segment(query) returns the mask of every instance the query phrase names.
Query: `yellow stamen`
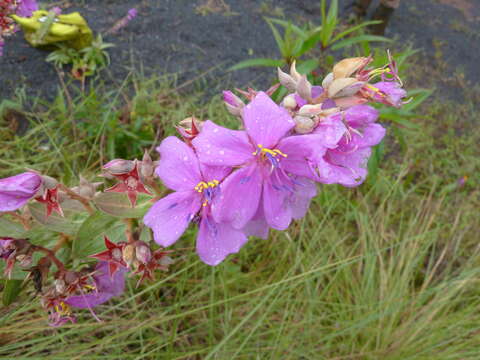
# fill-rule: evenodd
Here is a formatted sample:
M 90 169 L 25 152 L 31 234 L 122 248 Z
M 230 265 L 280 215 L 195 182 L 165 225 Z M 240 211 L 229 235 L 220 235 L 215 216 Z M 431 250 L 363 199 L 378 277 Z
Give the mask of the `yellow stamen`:
M 70 307 L 64 302 L 62 301 L 58 304 L 60 305 L 55 305 L 55 311 L 58 313 L 63 316 L 67 316 L 71 315 L 71 312 Z
M 258 149 L 253 153 L 251 154 L 255 155 L 259 154 L 259 153 L 263 155 L 265 154 L 269 154 L 275 157 L 275 156 L 279 155 L 285 157 L 286 159 L 287 155 L 288 154 L 285 154 L 279 150 L 277 149 L 273 149 L 273 150 L 263 147 L 263 145 L 259 144 L 257 145 Z

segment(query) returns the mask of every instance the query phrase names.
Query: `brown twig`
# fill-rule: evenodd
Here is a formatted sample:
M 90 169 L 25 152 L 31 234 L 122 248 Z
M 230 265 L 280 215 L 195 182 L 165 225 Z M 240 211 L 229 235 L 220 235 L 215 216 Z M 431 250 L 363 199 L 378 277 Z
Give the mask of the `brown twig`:
M 126 225 L 126 228 L 125 233 L 128 243 L 134 243 L 135 241 L 133 234 L 133 220 L 131 219 L 123 219 L 123 221 Z
M 44 247 L 36 245 L 31 245 L 33 249 L 33 251 L 38 251 L 44 253 L 48 259 L 50 259 L 57 267 L 60 272 L 64 272 L 66 271 L 65 266 L 55 255 L 54 251 Z

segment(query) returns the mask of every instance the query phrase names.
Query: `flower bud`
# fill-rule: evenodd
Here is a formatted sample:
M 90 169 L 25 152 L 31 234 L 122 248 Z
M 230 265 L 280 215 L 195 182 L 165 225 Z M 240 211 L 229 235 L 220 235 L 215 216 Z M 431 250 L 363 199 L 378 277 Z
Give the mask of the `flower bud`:
M 333 81 L 334 80 L 334 76 L 332 72 L 326 76 L 322 82 L 322 87 L 325 89 L 327 89 Z
M 144 155 L 140 164 L 140 175 L 144 178 L 149 178 L 153 177 L 154 171 L 154 167 L 153 162 L 147 150 L 146 149 Z
M 296 115 L 294 119 L 295 123 L 296 123 L 295 127 L 295 131 L 300 134 L 306 134 L 312 132 L 316 125 L 314 121 L 310 117 L 300 116 Z
M 99 182 L 95 183 L 91 183 L 83 177 L 81 175 L 80 178 L 79 186 L 72 188 L 72 190 L 81 196 L 85 198 L 91 199 L 95 196 L 97 187 L 103 184 L 104 183 Z
M 292 110 L 296 108 L 297 107 L 297 103 L 293 94 L 290 94 L 283 99 L 283 106 L 288 109 Z
M 303 75 L 298 82 L 296 88 L 297 93 L 304 99 L 308 101 L 312 100 L 312 86 L 305 75 Z
M 146 243 L 140 242 L 136 247 L 136 257 L 140 262 L 144 264 L 148 263 L 151 259 L 152 258 L 152 254 L 150 248 Z
M 194 139 L 201 131 L 203 127 L 204 122 L 194 117 L 188 117 L 179 122 L 178 126 L 176 127 L 179 132 L 184 139 L 188 142 Z
M 228 105 L 230 105 L 233 107 L 242 107 L 245 105 L 243 101 L 231 91 L 223 91 L 223 98 L 224 102 Z
M 328 92 L 328 97 L 330 98 L 337 97 L 337 94 L 341 92 L 344 89 L 358 82 L 357 79 L 353 78 L 342 78 L 338 79 L 335 79 L 330 85 L 327 90 Z
M 296 82 L 291 76 L 284 72 L 279 68 L 277 68 L 278 72 L 278 77 L 280 84 L 284 86 L 288 91 L 293 92 L 295 91 L 296 87 Z
M 297 82 L 301 80 L 302 76 L 296 69 L 296 61 L 293 61 L 290 67 L 290 75 L 293 79 L 293 80 Z
M 135 167 L 135 161 L 120 159 L 114 159 L 109 162 L 103 166 L 103 168 L 107 174 L 112 175 L 119 175 L 126 174 L 132 171 Z
M 62 279 L 56 279 L 54 282 L 55 289 L 58 294 L 63 294 L 66 290 L 66 284 L 64 280 Z
M 242 114 L 242 110 L 245 105 L 241 99 L 230 91 L 224 91 L 223 94 L 223 100 L 228 111 L 228 112 L 234 116 L 239 116 Z M 226 96 L 226 93 L 230 93 L 228 94 Z
M 134 245 L 130 244 L 128 244 L 124 246 L 122 252 L 122 257 L 125 263 L 129 266 L 130 266 L 135 258 L 135 249 Z
M 323 104 L 321 103 L 319 104 L 312 105 L 308 104 L 303 106 L 299 109 L 298 115 L 305 116 L 312 116 L 317 115 L 323 112 L 324 111 L 322 108 Z
M 334 65 L 333 69 L 334 79 L 347 78 L 349 77 L 357 71 L 364 65 L 367 58 L 363 57 L 357 57 L 353 58 L 347 58 L 342 60 Z
M 55 179 L 51 177 L 44 175 L 42 175 L 42 179 L 44 188 L 47 189 L 53 189 L 58 185 L 58 181 Z

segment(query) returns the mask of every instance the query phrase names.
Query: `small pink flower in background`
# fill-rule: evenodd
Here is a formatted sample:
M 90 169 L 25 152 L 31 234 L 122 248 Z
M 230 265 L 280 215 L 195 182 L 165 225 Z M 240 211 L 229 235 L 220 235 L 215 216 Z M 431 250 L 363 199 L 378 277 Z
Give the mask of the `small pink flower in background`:
M 42 177 L 38 174 L 30 171 L 7 178 L 0 179 L 0 212 L 15 211 L 22 207 L 30 200 L 36 196 L 42 185 Z
M 128 10 L 127 15 L 122 18 L 115 23 L 107 32 L 108 33 L 115 33 L 117 32 L 128 25 L 130 21 L 132 21 L 138 14 L 138 12 L 136 8 L 131 8 L 133 9 Z
M 462 177 L 458 179 L 457 184 L 459 188 L 460 188 L 464 187 L 468 179 L 468 177 L 469 176 L 466 175 L 462 176 Z

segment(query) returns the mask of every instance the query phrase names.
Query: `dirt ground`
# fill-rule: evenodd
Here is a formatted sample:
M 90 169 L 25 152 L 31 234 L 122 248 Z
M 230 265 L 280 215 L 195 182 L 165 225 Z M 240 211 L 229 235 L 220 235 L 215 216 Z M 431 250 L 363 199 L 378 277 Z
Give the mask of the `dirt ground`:
M 126 0 L 78 0 L 74 2 L 44 1 L 43 5 L 62 5 L 67 13 L 76 10 L 81 11 L 95 32 L 105 32 L 132 7 L 139 9 L 139 16 L 118 34 L 106 36 L 105 41 L 115 43 L 116 47 L 110 50 L 112 61 L 106 80 L 114 85 L 120 83 L 133 67 L 142 68 L 146 74 L 176 73 L 181 81 L 189 80 L 206 73 L 202 85 L 216 90 L 225 81 L 239 87 L 250 83 L 262 87 L 267 86 L 274 73 L 272 68 L 260 68 L 231 72 L 225 71 L 228 67 L 244 59 L 255 57 L 277 57 L 277 50 L 273 36 L 262 16 L 279 17 L 283 15 L 299 24 L 306 21 L 319 22 L 319 0 L 146 0 L 142 1 Z M 431 75 L 439 95 L 455 99 L 462 98 L 457 86 L 465 88 L 480 83 L 480 0 L 403 0 L 400 7 L 394 14 L 386 33 L 400 42 L 411 42 L 415 48 L 422 49 L 422 64 L 432 71 Z M 11 97 L 15 87 L 24 85 L 29 95 L 39 94 L 43 97 L 53 98 L 59 83 L 53 65 L 44 62 L 47 52 L 30 47 L 19 33 L 7 41 L 4 55 L 0 60 L 0 99 Z M 340 0 L 341 13 L 347 17 L 351 0 Z M 451 79 L 464 79 L 461 86 Z M 424 84 L 429 87 L 433 82 L 430 77 Z M 422 85 L 418 78 L 415 85 Z

